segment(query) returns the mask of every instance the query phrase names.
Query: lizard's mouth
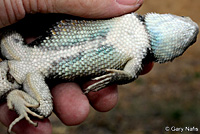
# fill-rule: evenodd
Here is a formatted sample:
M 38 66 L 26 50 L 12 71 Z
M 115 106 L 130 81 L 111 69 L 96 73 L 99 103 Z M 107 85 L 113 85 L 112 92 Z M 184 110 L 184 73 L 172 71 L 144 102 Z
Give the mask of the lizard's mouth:
M 190 45 L 190 46 L 196 42 L 197 38 L 197 36 L 196 36 L 189 45 Z

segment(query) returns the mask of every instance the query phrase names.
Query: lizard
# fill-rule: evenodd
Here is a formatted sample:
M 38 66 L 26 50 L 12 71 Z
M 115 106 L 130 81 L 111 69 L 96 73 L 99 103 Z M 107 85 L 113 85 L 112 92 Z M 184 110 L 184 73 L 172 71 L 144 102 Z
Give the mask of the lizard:
M 33 122 L 28 116 L 31 115 L 41 119 L 50 115 L 53 109 L 52 98 L 49 88 L 44 79 L 63 79 L 67 81 L 75 81 L 78 79 L 83 80 L 86 76 L 97 82 L 87 87 L 84 93 L 92 91 L 97 91 L 111 84 L 125 84 L 134 81 L 140 73 L 143 67 L 143 63 L 145 59 L 151 62 L 163 63 L 170 61 L 183 54 L 188 47 L 195 43 L 199 30 L 198 25 L 189 18 L 170 14 L 166 14 L 148 13 L 142 16 L 135 13 L 130 13 L 122 16 L 102 20 L 70 19 L 60 20 L 48 30 L 44 35 L 40 36 L 33 42 L 26 44 L 22 36 L 15 31 L 11 31 L 3 33 L 0 42 L 0 50 L 4 60 L 0 64 L 0 99 L 5 98 L 7 99 L 8 108 L 16 111 L 19 115 L 9 126 L 8 132 L 11 132 L 13 126 L 18 122 L 24 118 L 30 123 L 37 127 L 37 123 Z

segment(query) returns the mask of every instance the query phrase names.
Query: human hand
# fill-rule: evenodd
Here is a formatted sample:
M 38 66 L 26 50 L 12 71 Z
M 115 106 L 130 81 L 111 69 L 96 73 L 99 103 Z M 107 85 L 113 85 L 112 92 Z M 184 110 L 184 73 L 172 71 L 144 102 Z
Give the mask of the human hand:
M 59 0 L 61 1 L 55 0 L 51 0 L 29 1 L 24 1 L 20 0 L 16 1 L 8 0 L 1 0 L 0 3 L 0 28 L 10 25 L 25 17 L 26 14 L 41 13 L 60 13 L 72 15 L 81 17 L 90 18 L 105 18 L 117 16 L 130 12 L 132 12 L 136 10 L 142 5 L 143 1 L 144 0 L 100 0 L 102 1 L 94 0 Z
M 62 13 L 91 18 L 100 18 L 116 16 L 133 11 L 139 8 L 143 1 L 139 1 L 137 4 L 134 0 L 124 0 L 122 1 L 124 5 L 116 3 L 116 1 L 112 0 L 106 0 L 100 1 L 88 0 L 80 1 L 76 0 L 72 1 L 64 1 L 66 0 L 58 1 L 54 1 L 54 0 L 46 2 L 42 0 L 37 3 L 21 3 L 20 2 L 12 4 L 7 1 L 0 1 L 0 12 L 1 10 L 0 19 L 0 28 L 11 24 L 23 18 L 25 14 L 30 13 L 36 12 L 47 13 Z M 95 110 L 105 112 L 111 110 L 116 104 L 118 99 L 117 92 L 117 86 L 113 85 L 102 90 L 97 92 L 91 92 L 85 96 L 82 92 L 80 87 L 74 83 L 64 83 L 58 85 L 51 90 L 53 98 L 54 104 L 54 111 L 59 118 L 64 124 L 69 125 L 74 125 L 79 124 L 85 120 L 89 112 L 90 105 L 92 105 Z M 40 120 L 36 119 L 33 121 L 38 122 L 38 126 L 36 128 L 25 120 L 21 121 L 14 126 L 13 129 L 14 132 L 23 134 L 24 133 L 40 133 L 47 134 L 51 133 L 51 125 L 49 119 Z M 8 126 L 18 115 L 13 111 L 9 111 L 5 103 L 0 105 L 0 120 L 4 125 Z M 149 70 L 152 66 L 152 62 L 145 67 L 147 68 L 143 70 Z M 83 87 L 92 83 L 90 82 L 83 85 Z M 16 6 L 10 6 L 14 4 Z

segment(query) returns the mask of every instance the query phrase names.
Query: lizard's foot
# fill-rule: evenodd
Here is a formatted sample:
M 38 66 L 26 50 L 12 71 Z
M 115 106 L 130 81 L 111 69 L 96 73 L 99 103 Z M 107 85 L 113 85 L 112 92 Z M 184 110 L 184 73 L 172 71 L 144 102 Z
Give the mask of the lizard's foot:
M 7 97 L 7 104 L 9 108 L 9 109 L 14 110 L 19 114 L 19 117 L 14 120 L 10 125 L 8 131 L 10 133 L 11 133 L 12 127 L 18 122 L 24 118 L 31 124 L 35 126 L 37 126 L 37 123 L 34 123 L 28 116 L 28 114 L 32 114 L 31 115 L 41 119 L 44 117 L 42 116 L 41 116 L 30 110 L 29 108 L 35 108 L 39 107 L 39 103 L 36 100 L 26 93 L 22 91 L 18 90 L 14 90 L 10 92 Z
M 115 80 L 115 76 L 119 76 L 124 74 L 124 71 L 113 69 L 106 69 L 106 73 L 107 72 L 109 73 L 95 78 L 91 80 L 101 80 L 91 85 L 86 88 L 84 94 L 86 94 L 90 92 L 91 91 L 95 92 L 101 90 L 103 88 L 104 88 L 110 84 L 114 81 L 118 79 L 116 78 Z

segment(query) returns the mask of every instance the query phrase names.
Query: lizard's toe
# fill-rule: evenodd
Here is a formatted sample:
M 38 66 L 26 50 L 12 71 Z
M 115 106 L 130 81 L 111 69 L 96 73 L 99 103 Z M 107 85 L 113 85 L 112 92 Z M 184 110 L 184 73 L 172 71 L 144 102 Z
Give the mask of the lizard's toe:
M 14 90 L 10 92 L 7 97 L 7 104 L 9 108 L 9 109 L 13 109 L 16 110 L 16 111 L 19 115 L 19 117 L 14 120 L 10 125 L 8 131 L 10 134 L 11 132 L 11 131 L 14 125 L 18 122 L 24 118 L 31 124 L 35 126 L 37 126 L 37 123 L 35 123 L 29 118 L 28 114 L 32 114 L 31 115 L 41 119 L 44 117 L 42 116 L 41 116 L 30 110 L 29 108 L 35 108 L 39 107 L 39 103 L 34 99 L 26 93 L 22 91 L 18 90 Z
M 91 91 L 95 92 L 101 90 L 103 88 L 104 88 L 109 85 L 112 78 L 112 75 L 108 76 L 110 77 L 106 77 L 106 78 L 99 81 L 91 85 L 86 88 L 84 94 L 86 94 L 90 92 Z

